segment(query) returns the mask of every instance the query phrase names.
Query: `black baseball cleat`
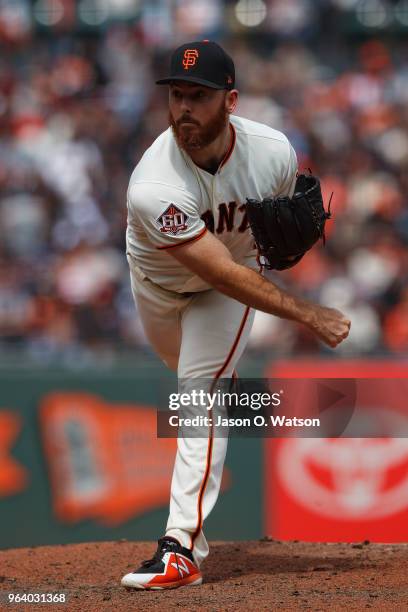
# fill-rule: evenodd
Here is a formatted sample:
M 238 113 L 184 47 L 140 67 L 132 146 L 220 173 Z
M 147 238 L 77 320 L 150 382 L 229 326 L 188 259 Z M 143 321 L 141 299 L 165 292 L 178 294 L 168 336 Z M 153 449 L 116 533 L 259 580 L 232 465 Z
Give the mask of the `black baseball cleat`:
M 142 562 L 142 566 L 133 572 L 125 575 L 121 581 L 121 585 L 129 588 L 157 590 L 176 588 L 187 585 L 200 585 L 202 582 L 202 575 L 197 566 L 189 549 L 182 547 L 178 541 L 170 537 L 164 537 L 158 540 L 158 547 L 156 552 L 152 559 Z

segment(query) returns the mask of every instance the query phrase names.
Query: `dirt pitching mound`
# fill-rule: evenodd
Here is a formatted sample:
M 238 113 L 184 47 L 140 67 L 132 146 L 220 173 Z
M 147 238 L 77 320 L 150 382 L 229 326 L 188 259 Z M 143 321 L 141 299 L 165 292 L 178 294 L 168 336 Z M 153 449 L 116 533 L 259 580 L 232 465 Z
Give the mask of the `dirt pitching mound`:
M 261 541 L 228 543 L 212 543 L 210 556 L 203 568 L 205 583 L 201 586 L 180 588 L 175 590 L 158 592 L 128 591 L 119 585 L 121 576 L 137 566 L 141 560 L 151 557 L 156 548 L 156 543 L 134 543 L 125 541 L 0 550 L 0 610 L 12 609 L 25 610 L 39 609 L 92 612 L 103 610 L 127 611 L 176 610 L 218 611 L 223 610 L 348 610 L 360 611 L 364 609 L 404 611 L 408 610 L 408 545 L 285 543 L 265 539 Z M 55 604 L 21 603 L 8 607 L 6 603 L 8 594 L 62 593 L 66 593 L 67 605 Z

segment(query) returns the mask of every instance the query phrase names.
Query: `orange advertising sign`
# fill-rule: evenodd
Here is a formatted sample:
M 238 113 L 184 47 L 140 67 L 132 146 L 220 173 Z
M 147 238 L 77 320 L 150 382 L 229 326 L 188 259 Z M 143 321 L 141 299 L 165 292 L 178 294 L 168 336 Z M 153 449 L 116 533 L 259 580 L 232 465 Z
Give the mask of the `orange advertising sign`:
M 16 414 L 8 411 L 0 411 L 0 496 L 7 496 L 16 494 L 25 488 L 28 479 L 27 472 L 10 454 L 11 448 L 15 441 L 21 429 L 21 420 Z
M 74 522 L 89 518 L 96 518 L 102 524 L 114 526 L 138 514 L 168 503 L 172 471 L 177 441 L 173 439 L 156 439 L 156 412 L 154 408 L 140 405 L 107 404 L 100 398 L 91 394 L 75 392 L 52 393 L 45 397 L 40 408 L 41 429 L 52 489 L 54 511 L 61 521 Z

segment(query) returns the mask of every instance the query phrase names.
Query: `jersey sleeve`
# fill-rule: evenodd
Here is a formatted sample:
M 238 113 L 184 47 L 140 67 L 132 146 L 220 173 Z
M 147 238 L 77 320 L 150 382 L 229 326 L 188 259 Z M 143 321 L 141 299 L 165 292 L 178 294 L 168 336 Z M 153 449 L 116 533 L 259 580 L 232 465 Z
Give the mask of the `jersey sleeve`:
M 198 205 L 193 196 L 183 189 L 160 183 L 135 182 L 129 186 L 128 195 L 128 222 L 135 225 L 144 232 L 151 244 L 158 249 L 171 249 L 183 244 L 197 240 L 205 234 L 206 230 L 205 224 L 198 214 Z
M 286 173 L 283 182 L 277 195 L 282 196 L 287 196 L 292 197 L 294 193 L 298 170 L 297 156 L 293 148 L 289 142 L 289 158 Z

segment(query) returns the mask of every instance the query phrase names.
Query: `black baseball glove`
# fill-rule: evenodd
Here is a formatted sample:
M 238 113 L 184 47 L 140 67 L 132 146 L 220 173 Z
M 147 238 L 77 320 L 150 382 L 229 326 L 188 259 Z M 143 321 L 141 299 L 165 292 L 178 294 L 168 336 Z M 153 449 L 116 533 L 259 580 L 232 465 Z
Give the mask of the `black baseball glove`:
M 260 255 L 263 259 L 262 264 L 268 269 L 284 270 L 297 264 L 308 250 L 321 238 L 324 242 L 324 230 L 326 219 L 331 217 L 329 201 L 328 212 L 324 207 L 319 178 L 312 175 L 301 174 L 297 177 L 293 198 L 286 197 L 265 198 L 261 201 L 254 199 L 247 199 L 246 209 L 250 226 Z

